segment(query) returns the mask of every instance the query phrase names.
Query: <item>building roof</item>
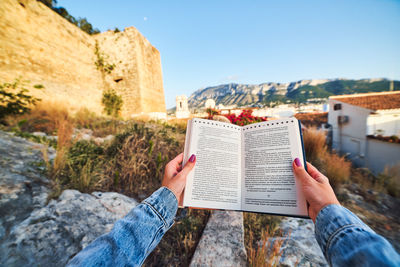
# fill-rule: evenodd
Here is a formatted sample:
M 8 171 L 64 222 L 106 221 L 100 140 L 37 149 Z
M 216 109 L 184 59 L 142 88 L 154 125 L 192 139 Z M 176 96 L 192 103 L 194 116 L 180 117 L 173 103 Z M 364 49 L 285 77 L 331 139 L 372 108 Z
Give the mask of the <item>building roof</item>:
M 396 91 L 392 92 L 368 93 L 348 95 L 332 96 L 328 98 L 356 106 L 357 106 L 373 110 L 381 110 L 396 109 L 400 109 L 400 91 Z

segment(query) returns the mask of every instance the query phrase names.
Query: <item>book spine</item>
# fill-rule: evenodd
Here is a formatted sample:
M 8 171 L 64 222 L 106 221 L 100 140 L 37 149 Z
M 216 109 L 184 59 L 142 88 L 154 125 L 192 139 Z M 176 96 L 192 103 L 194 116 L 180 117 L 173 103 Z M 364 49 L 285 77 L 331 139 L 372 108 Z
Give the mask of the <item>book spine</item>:
M 191 141 L 191 136 L 192 120 L 190 120 L 187 122 L 187 126 L 185 139 L 184 150 L 184 154 L 182 166 L 183 166 L 187 163 L 189 156 L 189 149 Z
M 301 124 L 300 120 L 298 120 L 298 124 L 299 128 L 300 138 L 301 142 L 302 150 L 304 165 L 305 170 L 308 171 L 307 169 L 306 158 L 304 146 L 303 137 L 302 131 Z

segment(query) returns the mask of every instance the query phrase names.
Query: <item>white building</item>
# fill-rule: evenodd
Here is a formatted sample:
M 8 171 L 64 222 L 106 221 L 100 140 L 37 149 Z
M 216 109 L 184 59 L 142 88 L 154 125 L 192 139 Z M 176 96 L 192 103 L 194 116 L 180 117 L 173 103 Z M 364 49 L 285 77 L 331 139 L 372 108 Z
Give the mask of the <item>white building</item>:
M 185 95 L 181 95 L 176 97 L 176 118 L 180 119 L 185 118 L 189 118 L 190 116 L 190 112 L 188 108 L 188 100 L 186 96 Z
M 216 105 L 215 101 L 212 99 L 207 99 L 205 103 L 205 108 L 207 109 L 209 108 L 214 109 Z
M 370 93 L 362 94 L 334 96 L 329 98 L 329 107 L 328 122 L 332 127 L 332 147 L 338 151 L 349 154 L 349 158 L 358 166 L 362 166 L 367 167 L 376 174 L 383 171 L 385 165 L 393 165 L 400 162 L 400 144 L 396 143 L 391 143 L 367 137 L 373 135 L 391 136 L 394 135 L 400 136 L 400 92 L 395 92 Z

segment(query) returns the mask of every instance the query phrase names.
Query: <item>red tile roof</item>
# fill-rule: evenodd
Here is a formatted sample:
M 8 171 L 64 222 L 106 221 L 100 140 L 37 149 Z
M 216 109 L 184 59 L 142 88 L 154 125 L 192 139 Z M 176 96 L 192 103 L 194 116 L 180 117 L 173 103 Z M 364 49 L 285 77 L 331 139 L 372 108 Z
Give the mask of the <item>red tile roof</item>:
M 345 95 L 338 96 L 334 96 L 328 97 L 331 99 L 357 106 L 373 110 L 400 109 L 400 91 L 396 91 L 392 92 L 368 93 L 363 94 Z

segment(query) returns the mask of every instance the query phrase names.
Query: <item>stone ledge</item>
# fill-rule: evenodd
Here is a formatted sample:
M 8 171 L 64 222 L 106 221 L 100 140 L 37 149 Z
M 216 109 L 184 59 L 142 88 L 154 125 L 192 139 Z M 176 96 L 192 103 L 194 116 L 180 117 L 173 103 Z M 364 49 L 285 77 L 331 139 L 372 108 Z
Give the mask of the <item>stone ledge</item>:
M 217 210 L 212 212 L 209 220 L 194 254 L 190 266 L 194 267 L 201 266 L 246 266 L 247 262 L 247 257 L 244 242 L 243 212 L 229 211 L 221 211 Z

